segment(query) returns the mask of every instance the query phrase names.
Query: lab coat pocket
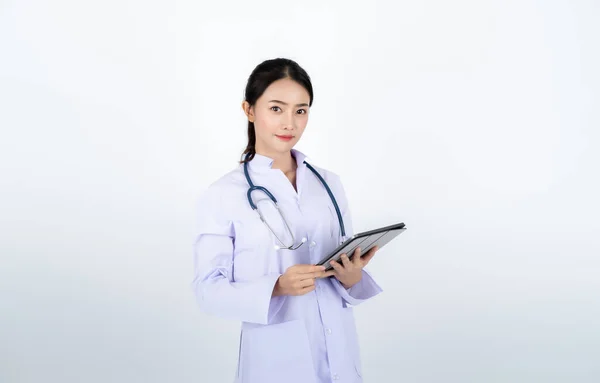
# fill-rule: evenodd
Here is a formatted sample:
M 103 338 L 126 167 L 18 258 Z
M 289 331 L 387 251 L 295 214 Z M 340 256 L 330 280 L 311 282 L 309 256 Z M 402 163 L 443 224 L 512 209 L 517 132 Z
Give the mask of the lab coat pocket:
M 306 329 L 303 320 L 293 320 L 286 322 L 263 326 L 245 330 L 242 339 L 242 345 L 240 375 L 241 383 L 278 383 L 282 382 L 291 383 L 317 383 Z

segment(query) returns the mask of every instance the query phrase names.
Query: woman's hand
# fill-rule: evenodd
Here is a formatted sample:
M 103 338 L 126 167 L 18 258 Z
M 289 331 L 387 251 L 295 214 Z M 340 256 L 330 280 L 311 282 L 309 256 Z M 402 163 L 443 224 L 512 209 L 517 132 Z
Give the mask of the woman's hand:
M 289 267 L 284 274 L 280 276 L 275 285 L 272 296 L 289 295 L 303 295 L 312 291 L 315 289 L 315 280 L 318 278 L 325 278 L 334 275 L 334 270 L 332 270 L 325 272 L 325 266 L 320 266 L 304 264 L 300 264 Z
M 351 262 L 346 254 L 342 254 L 341 257 L 342 265 L 335 261 L 334 260 L 330 262 L 334 269 L 335 273 L 333 274 L 343 286 L 344 288 L 348 289 L 360 281 L 362 277 L 362 270 L 369 262 L 373 257 L 378 249 L 375 245 L 367 254 L 360 258 L 360 248 L 356 248 L 352 261 Z

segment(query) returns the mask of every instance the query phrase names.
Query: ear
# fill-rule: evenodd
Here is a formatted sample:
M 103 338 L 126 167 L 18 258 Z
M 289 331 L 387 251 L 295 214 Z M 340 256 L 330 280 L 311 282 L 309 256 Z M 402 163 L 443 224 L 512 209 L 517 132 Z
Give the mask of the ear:
M 253 109 L 247 101 L 244 101 L 242 104 L 242 108 L 247 117 L 250 122 L 254 122 L 255 118 L 254 114 Z

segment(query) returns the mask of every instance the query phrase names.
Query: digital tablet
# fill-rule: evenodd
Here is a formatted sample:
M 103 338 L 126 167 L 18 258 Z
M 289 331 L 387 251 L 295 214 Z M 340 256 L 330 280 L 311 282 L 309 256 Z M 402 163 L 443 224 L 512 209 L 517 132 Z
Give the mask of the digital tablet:
M 405 223 L 398 223 L 393 225 L 388 226 L 356 234 L 349 238 L 318 263 L 315 265 L 325 265 L 327 270 L 334 269 L 329 262 L 333 260 L 338 261 L 341 255 L 346 253 L 351 260 L 353 258 L 355 249 L 360 247 L 361 251 L 360 255 L 361 257 L 366 254 L 369 250 L 375 246 L 378 246 L 378 251 L 386 244 L 406 230 Z

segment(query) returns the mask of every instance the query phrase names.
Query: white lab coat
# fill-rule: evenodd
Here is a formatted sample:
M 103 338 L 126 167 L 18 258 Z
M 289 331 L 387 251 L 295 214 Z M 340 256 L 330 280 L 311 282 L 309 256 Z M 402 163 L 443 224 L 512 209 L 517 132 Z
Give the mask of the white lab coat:
M 194 254 L 195 263 L 193 287 L 200 308 L 208 313 L 241 321 L 240 347 L 237 372 L 234 381 L 240 383 L 312 383 L 337 382 L 351 383 L 362 382 L 359 346 L 353 312 L 353 307 L 383 291 L 364 268 L 362 280 L 348 291 L 334 277 L 316 280 L 317 290 L 301 296 L 271 296 L 276 280 L 289 267 L 296 264 L 314 264 L 339 244 L 340 233 L 337 215 L 326 190 L 318 179 L 303 162 L 307 156 L 296 150 L 291 150 L 298 163 L 296 181 L 298 192 L 280 169 L 271 169 L 272 159 L 257 154 L 249 164 L 249 174 L 254 184 L 266 187 L 275 197 L 298 241 L 305 236 L 308 241 L 297 250 L 278 250 L 274 248 L 275 239 L 250 206 L 247 199 L 248 184 L 241 164 L 209 186 L 199 199 Z M 337 175 L 311 163 L 327 182 L 338 202 L 348 237 L 353 233 L 350 211 L 342 183 Z M 284 226 L 271 214 L 266 215 L 277 233 L 284 233 Z M 256 204 L 262 204 L 267 196 L 261 192 L 253 192 L 252 196 Z

